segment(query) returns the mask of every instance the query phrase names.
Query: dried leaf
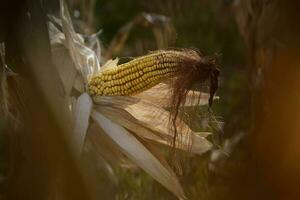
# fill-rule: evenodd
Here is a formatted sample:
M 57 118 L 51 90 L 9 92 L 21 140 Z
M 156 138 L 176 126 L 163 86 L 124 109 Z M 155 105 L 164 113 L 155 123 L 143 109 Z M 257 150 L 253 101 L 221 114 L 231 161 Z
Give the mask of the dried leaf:
M 108 59 L 122 50 L 127 40 L 130 33 L 135 27 L 140 26 L 144 28 L 150 28 L 154 35 L 158 49 L 166 48 L 174 43 L 176 35 L 174 27 L 171 20 L 168 17 L 151 13 L 143 13 L 136 16 L 130 21 L 122 26 L 118 31 L 107 49 L 103 54 L 104 59 Z
M 113 170 L 112 166 L 94 149 L 94 144 L 92 144 L 92 141 L 88 140 L 86 140 L 81 158 L 85 163 L 87 159 L 89 161 L 87 164 L 89 168 L 95 169 L 95 171 L 90 172 L 93 173 L 99 173 L 104 174 L 108 177 L 110 181 L 116 185 L 117 185 L 118 181 L 118 179 Z M 103 183 L 103 179 L 102 179 L 98 177 L 94 177 L 95 180 L 96 178 L 95 182 L 99 182 L 99 184 Z
M 138 120 L 128 112 L 122 109 L 117 108 L 109 106 L 96 106 L 95 109 L 105 116 L 110 119 L 114 122 L 120 125 L 133 132 L 138 136 L 144 139 L 148 140 L 153 141 L 156 143 L 164 145 L 170 147 L 168 148 L 173 148 L 172 143 L 172 138 L 168 136 L 168 137 L 164 136 L 162 133 L 158 133 L 144 126 L 144 123 Z M 200 143 L 201 144 L 203 145 L 201 141 L 198 141 L 198 138 L 202 138 L 207 136 L 210 133 L 204 132 L 201 132 L 197 133 L 191 133 L 195 135 L 195 139 L 193 139 L 197 141 L 190 143 L 183 143 L 189 141 L 188 139 L 180 140 L 177 138 L 175 147 L 185 151 L 191 151 L 191 153 L 202 153 L 202 151 L 198 151 Z M 184 135 L 187 136 L 187 134 Z
M 80 154 L 81 154 L 84 141 L 89 124 L 90 113 L 91 113 L 93 103 L 91 98 L 90 97 L 87 93 L 83 93 L 78 99 L 76 103 L 74 119 L 74 127 L 73 132 L 74 134 L 72 138 L 74 141 L 75 154 L 79 159 Z
M 119 61 L 119 58 L 114 58 L 116 59 L 111 59 L 106 62 L 101 68 L 101 70 L 104 70 L 110 68 L 116 67 Z
M 70 16 L 66 5 L 64 1 L 60 0 L 61 14 L 63 32 L 64 32 L 69 51 L 73 61 L 77 69 L 81 74 L 86 83 L 88 80 L 92 75 L 97 73 L 100 69 L 100 63 L 97 56 L 94 51 L 89 48 L 85 45 L 84 44 L 82 39 L 74 30 Z
M 127 111 L 117 108 L 105 106 L 97 106 L 99 107 L 95 107 L 95 109 L 108 118 L 114 122 L 119 124 L 129 130 L 133 132 L 138 136 L 145 139 L 152 140 L 159 143 L 167 145 L 169 145 L 168 141 L 160 136 L 159 133 L 157 133 L 145 127 L 136 119 L 129 113 Z
M 150 89 L 136 95 L 134 96 L 141 99 L 145 99 L 155 104 L 160 105 L 163 107 L 169 107 L 170 105 L 170 98 L 172 95 L 172 88 L 169 84 L 161 83 L 151 88 Z M 186 100 L 184 106 L 205 105 L 209 104 L 208 103 L 209 98 L 209 94 L 204 92 L 194 91 L 189 91 L 186 97 Z M 215 99 L 217 98 L 219 97 L 215 97 Z
M 113 122 L 98 112 L 94 111 L 92 113 L 92 118 L 102 127 L 106 134 L 108 134 L 120 147 L 126 156 L 127 156 L 134 162 L 143 169 L 155 179 L 177 196 L 180 199 L 186 199 L 184 193 L 178 180 L 174 172 L 164 167 L 155 156 L 151 154 L 148 149 L 141 144 L 135 137 L 124 128 Z
M 92 122 L 89 128 L 86 136 L 85 145 L 90 143 L 91 144 L 93 149 L 90 150 L 92 150 L 101 157 L 102 157 L 108 162 L 113 165 L 132 169 L 136 168 L 136 166 L 132 164 L 132 162 L 124 155 L 120 149 L 120 147 L 107 135 L 99 125 L 94 122 Z
M 169 112 L 163 109 L 159 106 L 148 101 L 139 99 L 135 97 L 118 96 L 108 97 L 102 96 L 104 97 L 94 98 L 95 102 L 100 106 L 105 106 L 112 107 L 127 111 L 136 121 L 140 125 L 150 130 L 155 133 L 161 138 L 166 141 L 172 141 L 173 137 L 173 133 L 169 125 Z M 191 151 L 194 153 L 201 154 L 206 152 L 211 149 L 212 145 L 206 138 L 194 133 L 182 120 L 178 119 L 178 132 L 179 132 L 177 140 L 178 148 L 185 149 L 191 148 Z M 121 121 L 119 116 L 114 119 Z M 158 138 L 157 142 L 158 141 L 162 142 Z M 128 121 L 127 124 L 128 127 Z

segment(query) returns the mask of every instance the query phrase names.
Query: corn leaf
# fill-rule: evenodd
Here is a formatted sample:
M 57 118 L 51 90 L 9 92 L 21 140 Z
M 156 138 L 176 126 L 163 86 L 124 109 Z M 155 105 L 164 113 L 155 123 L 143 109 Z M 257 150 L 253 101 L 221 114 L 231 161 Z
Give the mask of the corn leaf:
M 85 145 L 91 144 L 92 146 L 91 151 L 96 152 L 96 154 L 103 158 L 112 165 L 117 166 L 133 169 L 137 167 L 124 155 L 120 149 L 120 147 L 109 137 L 99 125 L 93 121 L 92 121 L 89 128 L 86 136 Z
M 116 185 L 117 185 L 118 181 L 118 179 L 113 170 L 112 166 L 108 163 L 106 159 L 104 159 L 101 155 L 100 156 L 96 150 L 95 152 L 94 146 L 90 140 L 86 140 L 85 143 L 81 158 L 81 159 L 85 159 L 84 161 L 88 160 L 90 162 L 86 163 L 89 165 L 88 167 L 93 169 L 92 173 L 99 173 L 104 174 L 108 177 L 110 181 Z M 92 177 L 97 180 L 95 180 L 95 182 L 99 182 L 100 186 L 102 181 L 102 185 L 104 180 L 96 176 Z
M 96 106 L 95 109 L 105 116 L 110 119 L 114 122 L 119 124 L 129 130 L 135 133 L 137 136 L 147 140 L 153 141 L 156 143 L 161 144 L 170 148 L 173 148 L 172 143 L 172 138 L 168 136 L 167 137 L 163 134 L 152 130 L 144 126 L 143 122 L 140 121 L 135 118 L 130 113 L 125 110 L 109 106 Z M 190 151 L 195 154 L 202 153 L 202 151 L 199 151 L 199 145 L 203 145 L 201 141 L 202 138 L 207 136 L 210 133 L 204 132 L 200 132 L 198 133 L 191 133 L 193 134 L 196 141 L 192 143 L 187 139 L 183 139 L 177 138 L 175 147 L 182 150 L 186 151 Z M 197 139 L 200 138 L 200 141 Z
M 116 59 L 111 59 L 106 62 L 101 68 L 101 70 L 103 70 L 111 68 L 117 66 L 118 62 L 119 62 L 119 58 L 114 58 Z
M 90 113 L 91 113 L 93 103 L 91 98 L 90 97 L 87 93 L 83 93 L 78 99 L 76 103 L 74 113 L 75 113 L 74 118 L 74 127 L 73 131 L 74 135 L 72 138 L 74 141 L 74 146 L 76 154 L 77 155 L 78 159 L 81 154 L 84 141 L 89 124 Z
M 141 99 L 145 99 L 155 104 L 160 105 L 163 107 L 169 107 L 170 105 L 170 99 L 172 95 L 172 88 L 169 84 L 161 83 L 151 88 L 150 89 L 136 95 L 134 96 Z M 189 91 L 186 97 L 186 100 L 184 106 L 205 105 L 209 104 L 208 103 L 209 98 L 209 94 L 204 92 L 194 91 Z
M 102 97 L 93 99 L 100 106 L 96 108 L 101 110 L 109 116 L 123 125 L 127 128 L 135 130 L 144 130 L 142 129 L 137 129 L 137 125 L 141 126 L 152 131 L 152 135 L 146 136 L 146 131 L 140 136 L 151 139 L 151 136 L 153 140 L 158 142 L 163 143 L 168 143 L 173 140 L 174 134 L 169 125 L 169 112 L 168 112 L 155 104 L 151 103 L 151 102 L 133 97 L 119 96 L 107 97 Z M 182 120 L 178 119 L 177 121 L 178 129 L 179 134 L 176 143 L 177 148 L 184 149 L 188 149 L 190 148 L 193 153 L 201 154 L 206 152 L 211 149 L 212 145 L 206 138 L 201 136 L 201 134 L 197 134 L 190 129 Z M 124 112 L 116 111 L 119 116 L 112 116 L 115 115 L 104 110 L 104 106 L 116 108 L 120 110 L 125 110 L 127 113 L 125 118 Z M 160 137 L 156 138 L 153 138 L 154 137 L 153 133 L 155 133 Z M 135 125 L 129 125 L 130 121 L 133 123 L 135 122 Z M 166 140 L 162 142 L 162 141 L 161 139 Z M 124 116 L 122 120 L 122 115 Z M 206 135 L 208 134 L 204 133 Z
M 102 127 L 106 134 L 110 136 L 120 147 L 124 154 L 127 156 L 135 163 L 149 174 L 156 180 L 159 182 L 174 194 L 180 199 L 186 199 L 184 193 L 178 180 L 174 172 L 164 167 L 155 156 L 151 154 L 152 153 L 130 133 L 124 128 L 113 122 L 100 113 L 93 110 L 92 114 L 92 118 Z
M 87 82 L 89 78 L 100 70 L 100 63 L 96 54 L 96 53 L 85 45 L 84 44 L 83 40 L 75 31 L 73 27 L 71 19 L 66 5 L 64 1 L 60 0 L 61 12 L 62 27 L 63 29 L 70 54 L 78 71 L 80 72 L 85 82 Z

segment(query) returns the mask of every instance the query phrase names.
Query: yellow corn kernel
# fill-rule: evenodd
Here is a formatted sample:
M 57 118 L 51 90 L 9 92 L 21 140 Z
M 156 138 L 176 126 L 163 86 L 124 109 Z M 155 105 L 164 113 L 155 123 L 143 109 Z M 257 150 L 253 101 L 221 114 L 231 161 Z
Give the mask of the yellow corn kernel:
M 169 50 L 167 51 L 160 51 L 154 52 L 148 55 L 140 57 L 126 63 L 118 65 L 114 67 L 104 70 L 96 76 L 92 77 L 89 83 L 88 89 L 90 94 L 95 96 L 104 95 L 132 95 L 141 92 L 154 86 L 162 81 L 172 77 L 176 76 L 184 60 L 191 59 L 187 54 L 182 51 Z

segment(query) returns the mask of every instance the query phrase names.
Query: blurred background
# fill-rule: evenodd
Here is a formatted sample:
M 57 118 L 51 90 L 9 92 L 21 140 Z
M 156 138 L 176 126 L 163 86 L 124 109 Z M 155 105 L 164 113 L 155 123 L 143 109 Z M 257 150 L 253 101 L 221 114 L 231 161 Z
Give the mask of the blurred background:
M 220 0 L 125 0 L 69 0 L 68 3 L 76 31 L 88 35 L 96 33 L 101 42 L 103 61 L 115 57 L 124 59 L 145 54 L 153 50 L 171 48 L 196 48 L 206 55 L 218 55 L 221 73 L 219 89 L 216 94 L 221 98 L 214 102 L 212 109 L 218 120 L 222 122 L 222 130 L 213 130 L 215 134 L 209 138 L 215 145 L 215 149 L 203 156 L 193 156 L 188 159 L 183 172 L 179 177 L 187 197 L 192 200 L 201 199 L 209 200 L 232 199 L 299 199 L 300 172 L 299 101 L 299 41 L 298 4 L 292 1 Z M 110 177 L 100 173 L 95 176 L 102 182 L 97 187 L 103 199 L 123 200 L 128 199 L 177 199 L 145 173 L 139 170 L 133 171 L 115 167 L 116 182 L 110 181 Z M 0 120 L 0 199 L 6 199 L 7 180 L 9 169 L 8 138 L 5 133 L 6 123 Z M 44 8 L 48 13 L 58 14 L 56 1 L 42 1 Z

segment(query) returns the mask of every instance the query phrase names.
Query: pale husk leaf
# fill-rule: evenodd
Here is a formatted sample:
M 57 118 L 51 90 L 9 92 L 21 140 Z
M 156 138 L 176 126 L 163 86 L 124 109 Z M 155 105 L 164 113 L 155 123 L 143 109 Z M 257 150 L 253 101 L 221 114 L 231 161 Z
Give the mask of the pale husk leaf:
M 71 19 L 66 5 L 64 1 L 60 0 L 61 14 L 63 32 L 64 32 L 69 51 L 73 61 L 78 71 L 81 72 L 82 76 L 85 81 L 86 84 L 92 75 L 97 73 L 100 69 L 100 63 L 96 53 L 85 45 L 84 44 L 82 39 L 75 31 L 73 27 Z
M 73 135 L 74 142 L 74 146 L 76 154 L 76 157 L 80 158 L 79 157 L 81 154 L 86 134 L 89 124 L 89 119 L 93 104 L 92 100 L 88 94 L 87 93 L 83 93 L 77 100 L 75 107 L 74 114 L 74 126 L 73 130 L 74 136 Z
M 105 70 L 111 68 L 116 67 L 119 61 L 119 58 L 114 58 L 116 59 L 111 59 L 106 62 L 101 68 L 101 70 Z
M 151 88 L 136 95 L 134 96 L 141 99 L 145 99 L 152 102 L 153 103 L 159 105 L 163 107 L 169 107 L 170 105 L 170 99 L 172 96 L 172 88 L 170 84 L 162 83 L 160 83 L 155 86 Z M 204 92 L 194 91 L 189 91 L 187 94 L 184 106 L 206 105 L 208 104 L 209 96 L 209 94 Z
M 174 134 L 169 125 L 169 112 L 168 112 L 159 106 L 148 101 L 134 97 L 120 96 L 108 97 L 104 96 L 102 97 L 94 98 L 94 101 L 100 106 L 107 106 L 116 108 L 124 110 L 130 114 L 136 121 L 140 125 L 147 129 L 151 130 L 153 133 L 157 133 L 157 137 L 158 136 L 166 141 L 172 141 Z M 192 152 L 199 154 L 204 153 L 211 149 L 212 145 L 207 139 L 199 134 L 195 134 L 183 121 L 178 118 L 177 122 L 179 134 L 176 143 L 177 148 L 186 149 L 191 148 Z M 121 121 L 119 116 L 114 119 Z M 156 141 L 161 142 L 159 139 Z
M 92 118 L 102 127 L 106 134 L 108 134 L 120 147 L 124 154 L 130 158 L 136 164 L 143 169 L 155 179 L 177 196 L 180 199 L 185 199 L 185 196 L 180 184 L 174 172 L 164 167 L 155 156 L 151 154 L 147 148 L 141 143 L 130 133 L 124 128 L 113 122 L 100 113 L 93 110 L 92 114 Z
M 86 136 L 85 145 L 88 145 L 89 142 L 92 146 L 91 150 L 95 151 L 100 157 L 102 157 L 108 162 L 112 165 L 116 166 L 120 166 L 132 169 L 137 167 L 131 162 L 130 162 L 128 158 L 123 154 L 120 148 L 104 131 L 99 125 L 93 121 L 92 121 L 89 128 Z
M 145 127 L 144 123 L 138 120 L 128 112 L 126 110 L 113 107 L 109 106 L 96 106 L 95 109 L 114 122 L 119 124 L 129 130 L 133 132 L 138 136 L 144 139 L 152 141 L 156 143 L 164 145 L 170 148 L 173 148 L 172 142 L 172 138 L 161 133 L 157 133 L 157 132 Z M 200 140 L 205 137 L 210 133 L 206 132 L 200 132 L 198 133 L 193 133 L 195 142 L 191 142 L 186 143 L 189 139 L 179 140 L 177 137 L 175 148 L 177 148 L 186 151 L 191 151 L 191 153 L 199 154 L 198 153 L 202 154 L 204 152 L 198 150 L 201 143 L 198 138 L 202 138 Z

